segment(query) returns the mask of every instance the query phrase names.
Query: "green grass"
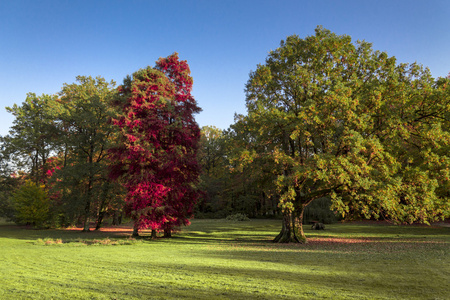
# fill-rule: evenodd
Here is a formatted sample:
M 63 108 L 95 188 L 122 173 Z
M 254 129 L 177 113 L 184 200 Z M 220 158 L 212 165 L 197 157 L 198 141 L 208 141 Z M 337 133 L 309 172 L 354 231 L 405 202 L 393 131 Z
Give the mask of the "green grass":
M 232 222 L 221 220 L 194 220 L 191 225 L 171 239 L 129 239 L 130 231 L 81 233 L 75 230 L 31 230 L 0 222 L 0 299 L 355 299 L 450 299 L 450 228 L 406 226 L 401 227 L 357 224 L 340 224 L 328 225 L 325 231 L 305 230 L 310 242 L 305 245 L 287 245 L 270 243 L 280 228 L 280 221 L 268 220 L 252 220 L 248 222 Z

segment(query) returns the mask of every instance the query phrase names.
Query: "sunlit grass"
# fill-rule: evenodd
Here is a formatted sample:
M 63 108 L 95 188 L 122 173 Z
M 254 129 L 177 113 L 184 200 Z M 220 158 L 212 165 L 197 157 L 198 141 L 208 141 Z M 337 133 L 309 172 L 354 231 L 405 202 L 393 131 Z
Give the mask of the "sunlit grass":
M 307 245 L 270 243 L 280 228 L 280 221 L 268 220 L 252 220 L 248 222 L 230 222 L 222 220 L 194 220 L 191 225 L 171 239 L 150 240 L 150 232 L 144 232 L 142 239 L 130 239 L 131 227 L 119 227 L 114 230 L 108 229 L 98 232 L 82 233 L 78 230 L 33 230 L 2 224 L 0 230 L 0 299 L 235 299 L 448 299 L 450 288 L 450 228 L 380 226 L 374 225 L 340 224 L 328 225 L 325 231 L 306 230 L 309 241 Z

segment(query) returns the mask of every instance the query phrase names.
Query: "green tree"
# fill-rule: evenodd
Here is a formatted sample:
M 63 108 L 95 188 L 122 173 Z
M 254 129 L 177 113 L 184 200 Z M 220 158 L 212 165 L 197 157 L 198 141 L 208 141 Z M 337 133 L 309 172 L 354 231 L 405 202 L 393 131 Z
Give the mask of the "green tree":
M 283 227 L 275 242 L 306 242 L 302 225 L 304 209 L 315 199 L 331 196 L 332 208 L 343 215 L 355 214 L 370 218 L 388 218 L 398 223 L 429 222 L 448 217 L 450 213 L 448 185 L 449 181 L 449 101 L 450 97 L 449 80 L 441 78 L 434 80 L 428 70 L 416 64 L 397 64 L 395 57 L 389 57 L 386 53 L 372 50 L 371 44 L 363 41 L 355 43 L 346 35 L 339 36 L 319 26 L 314 35 L 302 39 L 295 35 L 289 37 L 275 50 L 270 52 L 265 64 L 261 65 L 252 73 L 246 87 L 246 103 L 249 115 L 242 118 L 250 131 L 251 139 L 241 156 L 250 164 L 257 160 L 270 162 L 276 178 L 273 183 L 279 194 L 279 205 L 283 211 Z
M 229 179 L 225 145 L 225 138 L 222 130 L 213 126 L 205 126 L 201 128 L 201 135 L 199 145 L 198 160 L 202 170 L 200 178 L 200 188 L 203 192 L 196 206 L 196 212 L 198 216 L 204 216 L 211 217 L 221 213 L 220 211 L 225 209 L 226 205 L 223 196 L 227 179 Z
M 83 227 L 83 231 L 89 231 L 89 224 L 94 198 L 102 197 L 107 194 L 109 187 L 106 170 L 108 163 L 108 150 L 113 134 L 113 128 L 109 121 L 112 113 L 109 103 L 115 92 L 113 81 L 107 82 L 101 77 L 93 78 L 89 76 L 78 76 L 76 83 L 64 84 L 57 104 L 51 108 L 58 125 L 59 131 L 59 141 L 63 154 L 63 167 L 59 172 L 60 182 L 55 187 L 63 191 L 63 197 L 66 204 L 66 210 L 70 209 L 73 218 L 77 211 L 81 211 Z
M 15 171 L 22 170 L 27 171 L 31 179 L 36 183 L 40 183 L 46 176 L 46 164 L 47 160 L 51 155 L 54 148 L 53 142 L 55 137 L 56 131 L 54 120 L 49 112 L 49 108 L 58 98 L 54 95 L 48 95 L 44 94 L 39 96 L 33 93 L 29 93 L 25 101 L 19 106 L 15 104 L 11 107 L 6 107 L 7 111 L 13 114 L 15 119 L 8 135 L 3 138 L 2 149 L 2 154 L 5 160 L 14 163 Z
M 223 142 L 223 131 L 216 127 L 212 126 L 205 126 L 201 128 L 201 133 L 199 154 L 199 161 L 202 167 L 204 173 L 210 176 L 216 173 L 220 173 L 224 171 L 223 167 L 224 165 L 224 158 L 225 156 Z
M 31 180 L 27 180 L 18 190 L 13 193 L 12 197 L 12 201 L 15 211 L 15 218 L 17 223 L 24 224 L 30 224 L 36 227 L 42 227 L 45 222 L 49 220 L 50 200 L 43 186 L 38 185 Z

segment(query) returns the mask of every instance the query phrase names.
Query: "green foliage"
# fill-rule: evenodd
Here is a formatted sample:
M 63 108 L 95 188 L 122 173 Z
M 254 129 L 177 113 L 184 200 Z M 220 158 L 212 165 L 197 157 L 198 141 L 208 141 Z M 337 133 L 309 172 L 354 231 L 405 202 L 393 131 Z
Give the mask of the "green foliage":
M 39 186 L 28 179 L 18 190 L 13 193 L 12 197 L 12 201 L 15 211 L 15 219 L 18 224 L 30 224 L 36 227 L 42 227 L 49 218 L 50 204 L 50 200 L 43 186 Z
M 12 191 L 16 190 L 20 183 L 20 179 L 7 175 L 0 175 L 0 217 L 4 217 L 9 221 L 14 219 L 14 207 L 11 201 L 11 197 Z
M 45 178 L 47 169 L 43 168 L 51 154 L 52 150 L 54 150 L 53 139 L 56 133 L 56 126 L 50 112 L 51 105 L 55 102 L 57 97 L 53 95 L 42 94 L 40 97 L 33 93 L 28 93 L 26 100 L 19 107 L 16 103 L 11 107 L 6 107 L 6 110 L 12 114 L 15 118 L 13 125 L 10 129 L 10 134 L 4 137 L 2 143 L 2 156 L 12 162 L 14 162 L 14 171 L 22 170 L 30 174 L 29 176 L 34 182 L 39 183 Z
M 60 92 L 61 100 L 52 108 L 59 125 L 59 138 L 64 154 L 63 162 L 64 168 L 59 172 L 60 178 L 57 188 L 64 191 L 63 195 L 65 202 L 72 202 L 70 206 L 76 210 L 69 213 L 82 216 L 85 231 L 89 231 L 89 222 L 92 212 L 92 207 L 96 199 L 101 198 L 102 186 L 108 179 L 107 172 L 108 158 L 108 150 L 112 142 L 113 128 L 109 121 L 113 113 L 110 107 L 110 102 L 115 93 L 115 81 L 107 82 L 103 77 L 77 76 L 77 83 L 65 84 Z
M 196 217 L 223 218 L 232 213 L 242 213 L 252 217 L 272 215 L 276 214 L 277 210 L 277 200 L 268 191 L 266 182 L 270 176 L 267 176 L 267 169 L 268 165 L 262 166 L 261 170 L 244 166 L 242 161 L 233 159 L 236 151 L 241 143 L 245 143 L 245 139 L 243 135 L 237 135 L 235 131 L 221 131 L 214 127 L 206 126 L 202 128 L 202 137 L 200 143 L 199 160 L 202 166 L 203 170 L 201 177 L 201 189 L 205 192 L 198 204 L 196 210 Z
M 30 92 L 23 104 L 6 108 L 15 118 L 9 134 L 1 139 L 1 161 L 2 175 L 6 178 L 12 174 L 17 174 L 33 181 L 38 185 L 45 184 L 52 202 L 51 211 L 52 220 L 46 220 L 57 227 L 83 222 L 86 226 L 90 217 L 97 216 L 97 223 L 101 223 L 108 209 L 121 210 L 120 188 L 109 182 L 106 174 L 108 149 L 113 139 L 113 130 L 109 120 L 114 113 L 108 103 L 115 92 L 114 82 L 106 82 L 102 77 L 78 76 L 76 83 L 64 85 L 59 95 L 37 95 Z M 8 195 L 7 190 L 0 192 L 0 205 L 5 211 Z
M 226 218 L 226 220 L 231 221 L 250 221 L 250 220 L 245 214 L 239 213 L 235 213 L 237 214 L 229 215 Z

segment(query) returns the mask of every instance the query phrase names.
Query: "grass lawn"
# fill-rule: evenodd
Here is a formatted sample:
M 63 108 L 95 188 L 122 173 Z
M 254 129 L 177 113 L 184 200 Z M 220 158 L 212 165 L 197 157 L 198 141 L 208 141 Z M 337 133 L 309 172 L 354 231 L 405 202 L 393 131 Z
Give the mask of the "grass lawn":
M 281 227 L 280 220 L 252 220 L 248 222 L 233 222 L 221 220 L 193 220 L 192 225 L 185 228 L 172 239 L 129 239 L 132 229 L 124 227 L 107 228 L 99 232 L 82 233 L 76 230 L 34 230 L 0 223 L 0 299 L 281 299 L 450 299 L 450 227 L 392 226 L 369 224 L 335 224 L 326 226 L 326 231 L 305 230 L 310 242 L 305 245 L 270 243 Z

